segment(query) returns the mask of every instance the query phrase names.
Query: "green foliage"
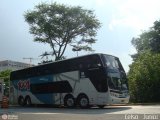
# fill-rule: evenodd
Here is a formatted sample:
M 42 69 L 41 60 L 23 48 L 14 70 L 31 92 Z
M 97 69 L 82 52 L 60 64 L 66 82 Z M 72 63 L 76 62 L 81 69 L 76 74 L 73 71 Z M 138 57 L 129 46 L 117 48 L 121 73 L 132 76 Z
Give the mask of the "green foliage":
M 132 57 L 134 61 L 130 66 L 130 70 L 128 74 L 129 82 L 130 89 L 131 99 L 133 102 L 160 102 L 160 78 L 160 21 L 155 21 L 153 27 L 150 28 L 149 31 L 146 31 L 141 34 L 138 38 L 133 38 L 132 41 L 133 46 L 136 48 L 137 52 L 136 54 L 130 56 Z
M 154 53 L 160 53 L 160 21 L 155 21 L 153 27 L 150 28 L 149 31 L 146 31 L 141 34 L 138 38 L 133 38 L 132 41 L 133 46 L 135 47 L 138 53 L 134 55 L 130 56 L 135 60 L 137 58 L 138 58 L 139 53 L 142 53 L 146 51 L 150 51 Z
M 0 73 L 0 78 L 9 78 L 11 70 L 6 70 L 1 72 Z
M 160 54 L 155 53 L 155 54 L 149 52 L 145 52 L 145 53 L 140 54 L 138 58 L 130 67 L 130 70 L 128 74 L 129 81 L 129 85 L 131 97 L 131 100 L 134 102 L 159 102 L 160 100 L 160 80 Z
M 34 41 L 37 42 L 46 43 L 50 45 L 53 50 L 53 55 L 55 56 L 55 60 L 61 59 L 62 58 L 67 46 L 70 45 L 74 48 L 73 49 L 78 47 L 81 46 L 81 50 L 92 50 L 89 44 L 92 44 L 96 42 L 95 35 L 96 37 L 97 30 L 100 26 L 100 22 L 98 21 L 93 13 L 93 11 L 89 10 L 82 9 L 81 7 L 77 6 L 76 7 L 68 6 L 61 4 L 54 3 L 50 4 L 42 3 L 38 5 L 36 5 L 34 10 L 30 11 L 27 11 L 24 16 L 25 17 L 25 21 L 30 25 L 30 33 L 34 35 Z
M 3 79 L 5 84 L 4 94 L 8 96 L 9 94 L 9 88 L 10 76 L 11 70 L 6 70 L 1 72 L 0 73 L 0 79 Z

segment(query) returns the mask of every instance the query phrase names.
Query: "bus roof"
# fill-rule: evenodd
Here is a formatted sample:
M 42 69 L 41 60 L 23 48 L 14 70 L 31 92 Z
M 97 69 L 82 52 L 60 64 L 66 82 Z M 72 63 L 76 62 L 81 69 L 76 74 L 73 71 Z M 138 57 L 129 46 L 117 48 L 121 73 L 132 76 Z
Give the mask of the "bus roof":
M 85 55 L 84 55 L 70 58 L 56 61 L 51 62 L 38 65 L 33 66 L 26 68 L 14 71 L 10 72 L 12 73 L 25 70 L 34 68 L 39 67 L 45 66 L 48 65 L 55 63 L 66 61 L 75 59 L 80 58 L 81 58 L 94 55 L 106 55 L 110 56 L 115 57 L 115 56 L 107 54 L 99 53 L 93 53 Z M 117 57 L 116 56 L 116 58 L 117 58 Z

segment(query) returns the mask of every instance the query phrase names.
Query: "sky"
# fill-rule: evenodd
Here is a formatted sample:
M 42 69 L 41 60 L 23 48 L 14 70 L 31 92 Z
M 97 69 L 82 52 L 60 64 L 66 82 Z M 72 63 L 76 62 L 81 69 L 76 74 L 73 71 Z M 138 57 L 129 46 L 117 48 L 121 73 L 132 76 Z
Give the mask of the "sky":
M 92 46 L 96 53 L 101 53 L 110 54 L 119 57 L 122 64 L 127 73 L 129 70 L 129 66 L 132 62 L 130 55 L 137 52 L 131 44 L 132 37 L 138 37 L 143 31 L 148 29 L 153 26 L 153 22 L 160 19 L 160 15 L 159 13 L 160 9 L 159 4 L 160 6 L 160 0 L 1 0 L 0 3 L 0 60 L 11 60 L 29 63 L 29 59 L 22 59 L 25 58 L 39 58 L 32 61 L 35 64 L 41 61 L 39 56 L 46 51 L 51 51 L 50 45 L 39 43 L 33 42 L 33 36 L 29 32 L 29 27 L 28 23 L 24 19 L 24 13 L 28 10 L 33 10 L 34 6 L 42 2 L 52 3 L 54 2 L 61 3 L 72 6 L 80 6 L 85 9 L 93 10 L 96 17 L 101 23 L 101 28 L 97 32 L 97 37 L 96 35 L 97 42 L 94 44 Z M 72 52 L 70 48 L 68 48 L 64 55 L 68 58 L 77 56 L 75 52 Z M 80 55 L 88 54 L 88 52 L 79 52 L 79 56 Z

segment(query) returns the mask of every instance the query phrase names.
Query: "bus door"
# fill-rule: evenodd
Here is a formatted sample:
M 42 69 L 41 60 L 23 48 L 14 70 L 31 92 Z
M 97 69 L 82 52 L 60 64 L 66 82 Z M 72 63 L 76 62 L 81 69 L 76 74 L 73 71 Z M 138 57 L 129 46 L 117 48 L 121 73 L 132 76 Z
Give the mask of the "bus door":
M 103 96 L 104 96 L 104 93 L 106 93 L 108 89 L 107 82 L 107 78 L 102 67 L 100 66 L 96 66 L 98 67 L 92 67 L 88 68 L 87 73 L 87 75 L 94 87 L 97 92 L 93 91 L 95 92 L 91 92 L 92 95 L 90 96 L 93 96 L 93 101 L 94 99 L 93 103 L 99 104 L 99 103 L 101 104 L 102 103 L 106 104 L 104 102 L 105 100 Z
M 108 87 L 107 84 L 107 79 L 105 74 L 104 73 L 103 69 L 101 68 L 91 68 L 93 69 L 88 69 L 88 75 L 92 83 L 98 92 L 107 92 Z

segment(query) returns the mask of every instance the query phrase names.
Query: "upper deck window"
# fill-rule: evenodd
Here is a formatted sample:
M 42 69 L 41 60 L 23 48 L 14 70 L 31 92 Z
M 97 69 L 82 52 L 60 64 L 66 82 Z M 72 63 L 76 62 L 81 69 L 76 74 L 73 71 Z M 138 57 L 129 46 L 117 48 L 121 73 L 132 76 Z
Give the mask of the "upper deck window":
M 115 58 L 115 57 L 107 55 L 103 55 L 103 61 L 105 66 L 107 66 L 107 68 L 112 69 L 119 69 L 118 59 Z

